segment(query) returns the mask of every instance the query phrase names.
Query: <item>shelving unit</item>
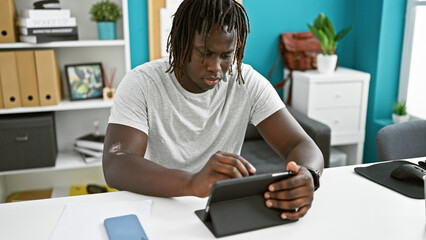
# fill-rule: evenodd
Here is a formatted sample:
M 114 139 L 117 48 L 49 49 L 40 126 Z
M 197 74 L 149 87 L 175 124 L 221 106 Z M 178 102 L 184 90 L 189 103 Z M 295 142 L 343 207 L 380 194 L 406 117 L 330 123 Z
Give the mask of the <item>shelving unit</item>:
M 117 40 L 98 40 L 96 23 L 90 20 L 89 10 L 93 4 L 100 0 L 76 0 L 72 1 L 60 1 L 62 9 L 70 9 L 72 17 L 76 17 L 79 36 L 79 41 L 67 41 L 46 43 L 42 44 L 12 43 L 0 44 L 0 51 L 27 49 L 54 49 L 58 60 L 58 64 L 61 72 L 64 99 L 59 105 L 38 107 L 26 107 L 7 109 L 0 109 L 0 115 L 41 112 L 54 112 L 57 138 L 58 154 L 55 166 L 51 167 L 0 172 L 0 202 L 4 202 L 5 198 L 11 193 L 17 191 L 52 188 L 73 185 L 84 185 L 90 183 L 104 184 L 101 162 L 86 164 L 77 153 L 72 150 L 75 139 L 90 132 L 94 132 L 93 121 L 100 121 L 99 130 L 104 133 L 106 129 L 110 108 L 113 102 L 100 99 L 90 100 L 70 101 L 64 72 L 64 65 L 71 64 L 101 62 L 107 73 L 112 66 L 117 68 L 116 76 L 113 87 L 117 87 L 121 79 L 130 68 L 130 54 L 128 24 L 128 11 L 127 0 L 109 0 L 117 3 L 121 8 L 122 16 L 117 23 Z M 15 0 L 18 15 L 21 9 L 32 8 L 32 1 L 22 0 Z

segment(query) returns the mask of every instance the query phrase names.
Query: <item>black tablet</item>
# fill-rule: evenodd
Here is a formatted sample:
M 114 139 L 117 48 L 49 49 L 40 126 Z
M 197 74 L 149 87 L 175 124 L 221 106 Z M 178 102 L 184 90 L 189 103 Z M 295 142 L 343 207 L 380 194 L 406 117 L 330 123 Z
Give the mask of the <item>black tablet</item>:
M 255 175 L 245 177 L 225 180 L 214 183 L 211 189 L 206 208 L 195 212 L 197 216 L 201 219 L 216 237 L 219 237 L 262 228 L 286 223 L 291 221 L 281 219 L 280 215 L 284 210 L 270 208 L 266 207 L 265 202 L 264 194 L 267 190 L 270 184 L 295 175 L 295 173 L 290 171 L 276 173 Z
M 294 172 L 288 171 L 283 172 L 263 174 L 257 175 L 253 175 L 241 178 L 228 179 L 214 183 L 211 189 L 208 201 L 205 210 L 205 214 L 209 212 L 210 205 L 216 202 L 220 202 L 222 201 L 241 198 L 255 195 L 259 195 L 259 194 L 263 196 L 267 189 L 270 184 L 289 177 L 295 175 Z

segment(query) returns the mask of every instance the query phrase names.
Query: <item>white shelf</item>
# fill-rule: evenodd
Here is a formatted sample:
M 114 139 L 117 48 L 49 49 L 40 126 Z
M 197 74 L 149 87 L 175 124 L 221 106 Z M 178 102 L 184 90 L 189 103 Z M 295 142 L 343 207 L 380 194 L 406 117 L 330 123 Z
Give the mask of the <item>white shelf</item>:
M 91 167 L 98 167 L 102 166 L 102 161 L 99 161 L 91 163 L 85 163 L 79 154 L 75 152 L 63 152 L 58 154 L 55 166 L 51 167 L 38 168 L 26 169 L 6 171 L 0 171 L 0 176 L 6 175 L 25 174 L 31 173 L 52 172 L 62 170 L 79 169 Z
M 75 169 L 91 167 L 97 167 L 102 166 L 102 160 L 91 163 L 85 163 L 84 161 L 78 153 L 74 152 L 64 152 L 58 154 L 57 160 L 55 165 L 54 170 L 62 170 Z
M 49 106 L 33 107 L 23 107 L 7 109 L 0 109 L 0 115 L 5 114 L 27 113 L 36 112 L 42 112 L 61 111 L 78 110 L 91 109 L 95 109 L 110 108 L 112 105 L 112 101 L 105 101 L 101 99 L 94 99 L 92 100 L 85 100 L 75 101 L 63 100 L 60 104 L 56 105 Z
M 106 47 L 121 46 L 125 46 L 125 41 L 123 40 L 79 40 L 77 41 L 60 41 L 45 43 L 37 44 L 25 43 L 21 42 L 13 43 L 6 43 L 0 44 L 0 49 L 21 49 L 32 48 L 30 49 L 39 48 L 61 48 L 84 47 Z

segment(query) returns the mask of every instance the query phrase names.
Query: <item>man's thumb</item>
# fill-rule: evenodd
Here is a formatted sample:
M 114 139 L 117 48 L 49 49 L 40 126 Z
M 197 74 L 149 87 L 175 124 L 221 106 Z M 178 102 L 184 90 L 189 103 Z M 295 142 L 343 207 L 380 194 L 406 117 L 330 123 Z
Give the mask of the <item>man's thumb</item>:
M 287 170 L 292 171 L 296 173 L 299 171 L 299 167 L 298 166 L 294 161 L 292 161 L 288 163 L 287 166 Z

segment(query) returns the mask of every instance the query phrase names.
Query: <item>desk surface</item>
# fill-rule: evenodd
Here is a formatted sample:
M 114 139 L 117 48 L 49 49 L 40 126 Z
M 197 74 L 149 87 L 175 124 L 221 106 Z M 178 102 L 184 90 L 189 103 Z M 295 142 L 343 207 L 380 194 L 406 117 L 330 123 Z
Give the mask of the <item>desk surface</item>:
M 313 205 L 308 214 L 297 222 L 222 238 L 220 239 L 276 239 L 281 236 L 286 239 L 414 239 L 426 239 L 425 208 L 425 200 L 411 199 L 359 176 L 353 171 L 354 166 L 341 167 L 325 169 L 321 181 L 322 186 L 315 194 L 315 199 Z M 149 199 L 153 201 L 151 217 L 149 221 L 149 227 L 146 231 L 151 240 L 160 239 L 216 239 L 195 215 L 194 210 L 205 208 L 206 198 L 202 199 L 194 197 L 160 198 L 124 192 L 118 192 L 71 197 L 67 197 L 24 202 L 0 204 L 0 239 L 48 239 L 60 217 L 67 202 L 99 202 L 145 200 Z

